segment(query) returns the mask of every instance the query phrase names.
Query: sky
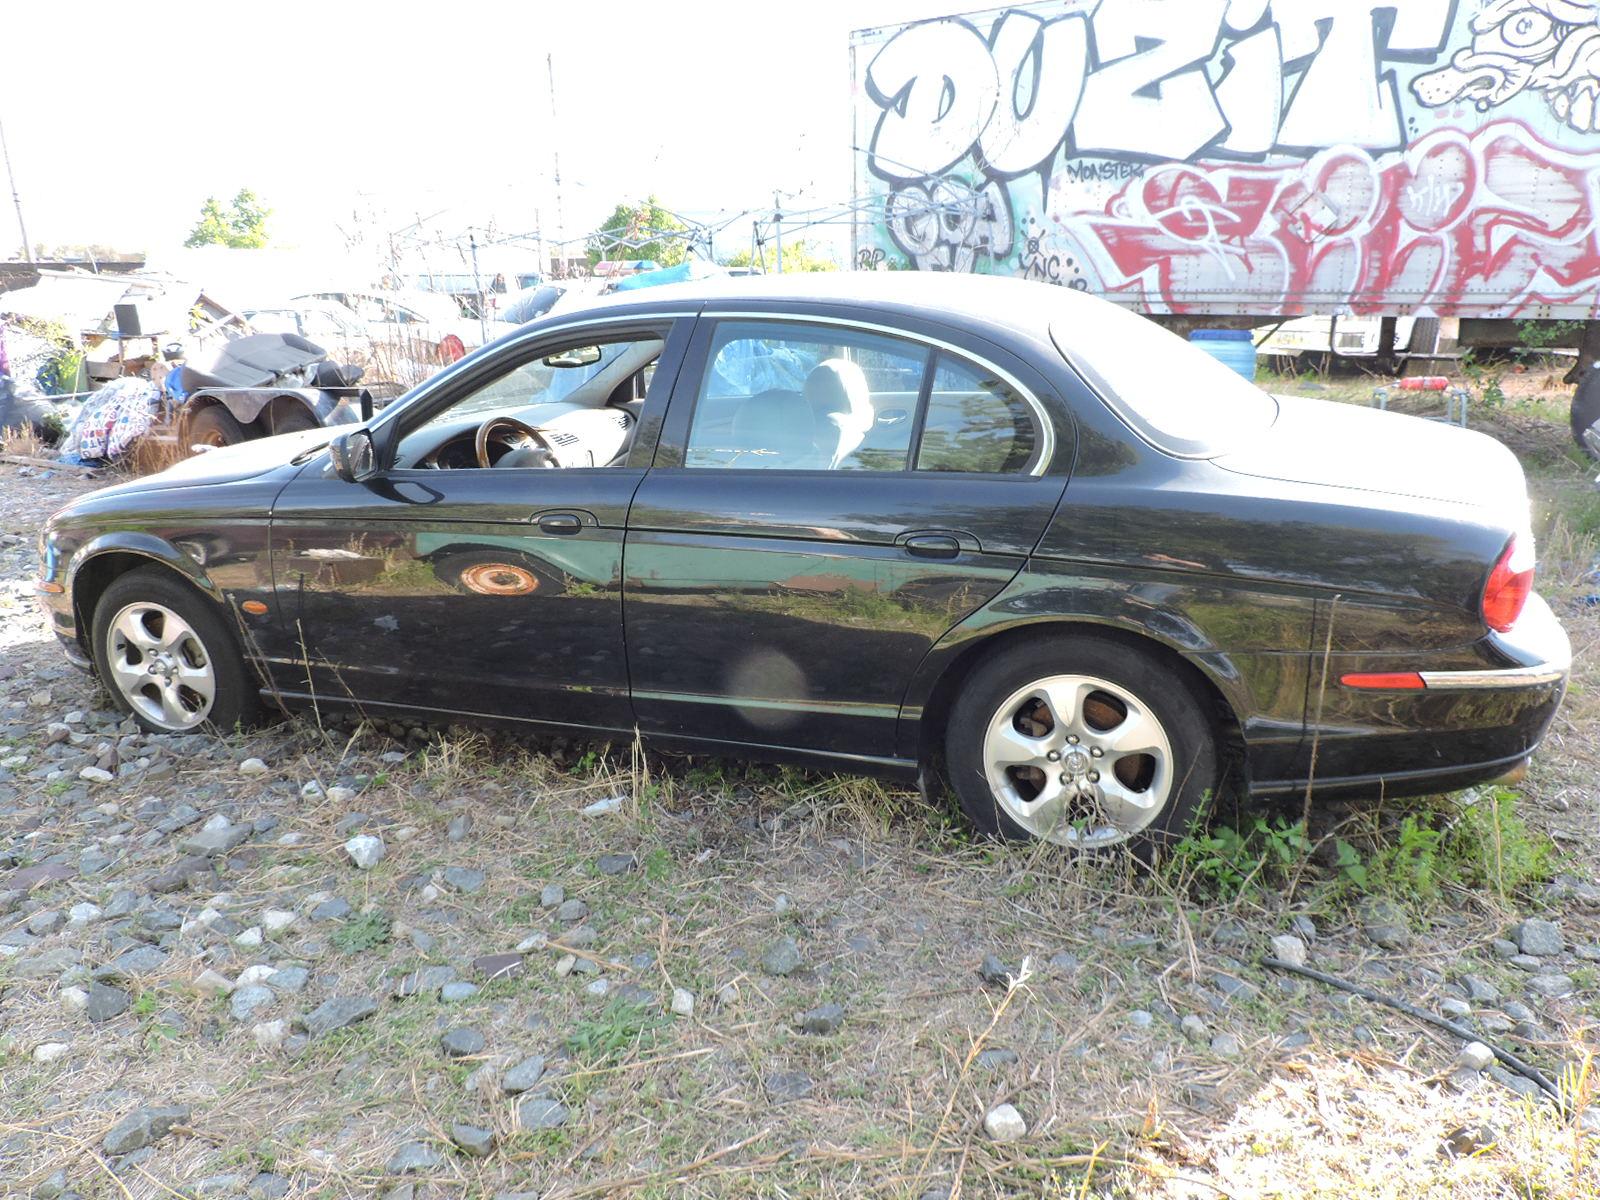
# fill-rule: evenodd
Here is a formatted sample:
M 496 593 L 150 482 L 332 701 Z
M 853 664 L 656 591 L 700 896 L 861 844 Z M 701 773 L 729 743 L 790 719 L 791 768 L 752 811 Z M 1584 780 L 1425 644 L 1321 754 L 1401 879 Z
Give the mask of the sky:
M 0 112 L 31 243 L 96 244 L 154 252 L 181 245 L 208 194 L 225 199 L 249 186 L 272 208 L 272 242 L 313 251 L 343 249 L 353 237 L 370 244 L 420 219 L 436 253 L 448 259 L 466 228 L 573 236 L 596 227 L 619 201 L 655 193 L 667 207 L 715 224 L 779 199 L 787 209 L 845 203 L 852 192 L 849 31 L 959 11 L 961 0 L 811 0 L 801 5 L 715 0 L 500 3 L 495 0 L 370 3 L 286 0 L 265 4 L 163 0 L 141 7 L 101 0 L 6 5 L 0 36 L 26 53 L 0 52 Z M 719 256 L 750 245 L 747 216 L 718 235 Z M 15 211 L 0 205 L 0 257 L 20 247 Z M 553 54 L 557 119 L 553 121 L 546 57 Z M 848 247 L 847 229 L 811 233 Z M 559 216 L 553 176 L 558 155 L 561 180 Z

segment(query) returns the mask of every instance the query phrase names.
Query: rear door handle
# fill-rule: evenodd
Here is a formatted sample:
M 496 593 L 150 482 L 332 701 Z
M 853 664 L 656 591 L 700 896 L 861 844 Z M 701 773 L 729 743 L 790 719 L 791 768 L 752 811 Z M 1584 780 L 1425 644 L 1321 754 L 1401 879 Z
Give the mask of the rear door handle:
M 574 535 L 580 532 L 583 523 L 580 517 L 571 513 L 551 513 L 540 516 L 537 521 L 538 527 L 547 534 L 566 536 Z
M 905 549 L 912 556 L 931 559 L 953 559 L 959 556 L 961 549 L 960 541 L 953 536 L 941 534 L 924 534 L 910 537 L 903 542 Z

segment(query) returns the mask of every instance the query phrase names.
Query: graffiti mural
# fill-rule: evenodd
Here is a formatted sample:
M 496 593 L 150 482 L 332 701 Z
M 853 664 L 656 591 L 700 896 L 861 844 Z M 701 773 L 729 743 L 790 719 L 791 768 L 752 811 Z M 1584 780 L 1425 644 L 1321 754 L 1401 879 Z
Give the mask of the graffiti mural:
M 1104 294 L 1154 312 L 1329 313 L 1411 311 L 1425 314 L 1591 316 L 1600 286 L 1600 0 L 1057 0 L 855 34 L 853 39 L 858 207 L 856 260 L 930 270 L 1012 274 Z

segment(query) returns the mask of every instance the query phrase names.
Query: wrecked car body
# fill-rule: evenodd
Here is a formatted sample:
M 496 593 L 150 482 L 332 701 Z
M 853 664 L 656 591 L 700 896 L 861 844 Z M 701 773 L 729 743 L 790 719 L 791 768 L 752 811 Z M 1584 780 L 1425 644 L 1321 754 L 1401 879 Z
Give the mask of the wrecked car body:
M 230 341 L 199 362 L 186 362 L 177 369 L 175 390 L 185 399 L 179 415 L 179 441 L 182 446 L 218 447 L 279 434 L 370 419 L 374 403 L 370 392 L 360 386 L 361 368 L 331 362 L 322 348 L 296 334 L 260 333 Z

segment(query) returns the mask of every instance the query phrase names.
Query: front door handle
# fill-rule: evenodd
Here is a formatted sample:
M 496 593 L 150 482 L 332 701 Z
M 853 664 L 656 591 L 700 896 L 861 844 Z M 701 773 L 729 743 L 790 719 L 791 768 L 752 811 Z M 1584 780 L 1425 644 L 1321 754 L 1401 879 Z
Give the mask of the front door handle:
M 539 517 L 537 523 L 542 532 L 554 535 L 569 536 L 579 533 L 582 527 L 582 521 L 579 516 L 569 513 L 551 513 Z
M 959 556 L 961 549 L 960 542 L 954 536 L 939 534 L 923 534 L 907 538 L 903 543 L 907 553 L 916 557 L 932 559 L 953 559 Z

